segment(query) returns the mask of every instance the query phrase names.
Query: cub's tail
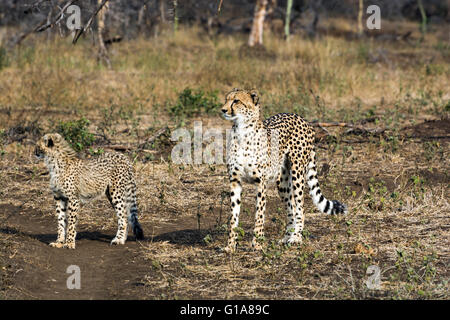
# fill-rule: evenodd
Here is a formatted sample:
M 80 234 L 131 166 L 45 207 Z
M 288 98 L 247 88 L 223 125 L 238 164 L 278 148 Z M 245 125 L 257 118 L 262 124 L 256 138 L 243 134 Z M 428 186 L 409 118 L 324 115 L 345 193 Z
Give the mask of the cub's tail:
M 128 215 L 128 219 L 129 225 L 131 228 L 136 238 L 136 240 L 140 240 L 144 239 L 144 234 L 141 226 L 138 220 L 137 209 L 136 201 L 134 201 L 129 208 Z
M 336 200 L 327 200 L 323 195 L 320 189 L 319 184 L 317 177 L 315 154 L 314 149 L 311 153 L 311 158 L 307 168 L 307 182 L 310 189 L 310 195 L 314 203 L 319 210 L 324 213 L 333 215 L 336 214 L 347 214 L 348 210 L 346 205 Z

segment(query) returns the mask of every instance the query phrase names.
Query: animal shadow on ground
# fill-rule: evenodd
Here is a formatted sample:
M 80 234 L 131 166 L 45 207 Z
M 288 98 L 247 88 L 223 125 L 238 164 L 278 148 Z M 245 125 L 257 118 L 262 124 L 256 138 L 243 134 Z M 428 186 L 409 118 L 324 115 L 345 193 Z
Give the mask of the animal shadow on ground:
M 180 230 L 163 233 L 153 237 L 145 237 L 142 241 L 161 242 L 168 241 L 169 243 L 183 245 L 205 245 L 204 239 L 209 232 L 208 230 L 188 229 Z M 43 243 L 48 244 L 56 240 L 58 234 L 54 233 L 43 234 L 24 232 L 12 227 L 0 227 L 0 233 L 6 234 L 19 235 L 35 239 Z M 110 243 L 114 236 L 113 234 L 109 235 L 96 231 L 83 231 L 77 233 L 76 239 L 77 241 L 84 240 L 89 240 Z M 135 236 L 129 236 L 127 241 L 135 241 Z
M 21 235 L 35 239 L 43 243 L 48 244 L 56 240 L 57 236 L 57 233 L 49 234 L 39 234 L 23 232 L 11 227 L 0 227 L 0 233 L 7 234 Z M 113 236 L 104 234 L 97 231 L 91 232 L 81 232 L 77 233 L 76 240 L 91 240 L 109 243 L 113 238 Z

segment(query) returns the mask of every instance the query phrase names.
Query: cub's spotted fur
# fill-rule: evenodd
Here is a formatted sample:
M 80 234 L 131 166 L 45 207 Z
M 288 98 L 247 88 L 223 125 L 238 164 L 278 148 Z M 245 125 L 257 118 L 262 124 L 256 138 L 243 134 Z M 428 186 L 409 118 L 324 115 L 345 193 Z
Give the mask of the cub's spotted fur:
M 75 152 L 59 134 L 55 133 L 46 135 L 39 140 L 36 146 L 35 153 L 38 158 L 43 158 L 50 173 L 50 187 L 56 201 L 56 213 L 58 221 L 58 233 L 57 240 L 49 245 L 59 248 L 63 247 L 74 249 L 75 245 L 77 214 L 81 202 L 86 202 L 103 194 L 107 197 L 115 210 L 118 218 L 118 232 L 110 244 L 124 244 L 127 238 L 128 231 L 127 224 L 129 223 L 137 239 L 143 239 L 143 232 L 137 218 L 136 187 L 133 167 L 128 159 L 123 154 L 106 152 L 100 156 L 87 160 L 77 158 Z
M 303 199 L 305 184 L 305 179 L 310 189 L 310 195 L 320 211 L 329 214 L 347 213 L 347 207 L 338 201 L 326 199 L 321 192 L 317 177 L 316 164 L 314 146 L 314 130 L 306 121 L 296 114 L 278 114 L 263 121 L 260 120 L 260 106 L 257 92 L 234 89 L 226 95 L 226 101 L 222 108 L 222 114 L 225 119 L 233 121 L 233 125 L 227 149 L 227 166 L 231 188 L 231 203 L 232 211 L 227 251 L 235 251 L 238 222 L 241 202 L 242 180 L 252 183 L 257 183 L 256 212 L 254 234 L 252 246 L 257 249 L 261 249 L 260 239 L 264 237 L 263 229 L 266 200 L 267 184 L 271 181 L 276 181 L 278 191 L 288 213 L 288 222 L 285 235 L 282 241 L 286 243 L 300 243 L 302 239 L 302 232 L 304 224 Z

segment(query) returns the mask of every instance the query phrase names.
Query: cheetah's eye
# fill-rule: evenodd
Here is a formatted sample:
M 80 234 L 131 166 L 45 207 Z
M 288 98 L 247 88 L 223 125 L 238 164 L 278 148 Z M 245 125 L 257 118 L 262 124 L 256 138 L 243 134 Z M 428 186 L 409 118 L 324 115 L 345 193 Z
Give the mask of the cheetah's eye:
M 235 105 L 234 104 L 239 102 L 240 101 L 236 99 L 232 101 L 234 102 L 231 104 Z

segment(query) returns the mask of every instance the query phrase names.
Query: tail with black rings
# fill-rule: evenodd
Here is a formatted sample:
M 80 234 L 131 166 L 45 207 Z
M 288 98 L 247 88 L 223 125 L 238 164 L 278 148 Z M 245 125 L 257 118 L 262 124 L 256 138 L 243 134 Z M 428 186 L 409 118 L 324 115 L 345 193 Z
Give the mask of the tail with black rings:
M 310 195 L 314 203 L 319 210 L 324 213 L 332 215 L 337 214 L 347 214 L 348 210 L 346 205 L 336 200 L 329 200 L 325 198 L 321 191 L 317 177 L 315 154 L 314 149 L 311 153 L 311 158 L 307 168 L 307 182 L 310 189 Z

